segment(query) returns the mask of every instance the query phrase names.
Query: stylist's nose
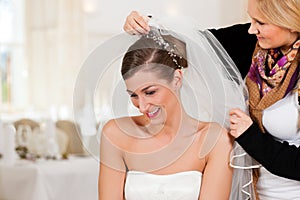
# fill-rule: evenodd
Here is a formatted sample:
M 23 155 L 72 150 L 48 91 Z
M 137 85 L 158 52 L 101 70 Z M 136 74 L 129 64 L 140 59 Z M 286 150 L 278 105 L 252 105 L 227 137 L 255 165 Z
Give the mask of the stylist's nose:
M 250 27 L 248 30 L 248 33 L 251 34 L 258 34 L 259 33 L 256 23 L 258 23 L 252 20 Z
M 148 102 L 145 98 L 141 97 L 140 99 L 139 97 L 138 104 L 138 108 L 141 113 L 146 113 L 148 110 L 150 104 Z

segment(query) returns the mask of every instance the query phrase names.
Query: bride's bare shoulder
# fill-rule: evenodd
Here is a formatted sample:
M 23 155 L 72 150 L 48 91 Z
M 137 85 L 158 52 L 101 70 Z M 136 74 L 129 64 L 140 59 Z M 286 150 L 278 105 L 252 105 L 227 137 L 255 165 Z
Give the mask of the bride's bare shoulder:
M 129 133 L 133 133 L 137 130 L 138 126 L 142 126 L 144 122 L 143 121 L 143 117 L 141 116 L 131 116 L 129 117 L 123 117 L 112 119 L 106 122 L 103 127 L 102 130 L 102 134 L 109 138 L 118 138 L 127 136 L 132 134 L 127 134 Z
M 218 123 L 214 122 L 199 122 L 198 131 L 202 133 L 200 134 L 208 134 L 223 133 L 227 132 L 226 128 L 225 128 Z
M 105 123 L 102 129 L 102 132 L 107 135 L 111 135 L 112 133 L 121 132 L 122 132 L 123 127 L 129 123 L 130 121 L 130 117 L 123 117 L 119 118 L 111 119 Z
M 201 147 L 203 155 L 204 154 L 205 155 L 209 154 L 214 148 L 224 148 L 229 147 L 229 149 L 232 145 L 233 140 L 228 133 L 227 129 L 220 125 L 220 124 L 213 122 L 202 122 L 200 123 L 199 124 L 199 129 L 198 133 L 199 135 L 199 139 L 198 141 Z
M 208 135 L 213 137 L 214 139 L 215 137 L 216 145 L 219 148 L 231 148 L 233 144 L 233 137 L 231 137 L 226 128 L 217 123 L 209 123 L 209 127 L 207 133 Z

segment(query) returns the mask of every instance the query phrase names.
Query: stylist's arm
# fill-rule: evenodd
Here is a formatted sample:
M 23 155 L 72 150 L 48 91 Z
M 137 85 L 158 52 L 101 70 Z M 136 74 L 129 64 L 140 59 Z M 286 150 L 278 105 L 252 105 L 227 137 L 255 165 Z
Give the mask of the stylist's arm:
M 238 144 L 252 157 L 262 165 L 269 171 L 274 174 L 291 179 L 300 181 L 300 147 L 296 147 L 295 145 L 290 145 L 286 142 L 280 142 L 275 140 L 268 132 L 264 133 L 260 130 L 257 123 L 253 122 L 249 116 L 245 113 L 239 109 L 232 109 L 230 112 L 230 133 L 235 139 Z

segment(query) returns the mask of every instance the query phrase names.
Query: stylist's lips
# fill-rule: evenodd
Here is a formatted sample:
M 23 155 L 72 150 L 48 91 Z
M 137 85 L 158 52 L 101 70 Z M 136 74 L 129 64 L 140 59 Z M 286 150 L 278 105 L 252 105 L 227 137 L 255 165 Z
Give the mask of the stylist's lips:
M 146 113 L 147 115 L 150 119 L 153 118 L 154 118 L 159 114 L 160 108 L 159 107 L 154 110 L 150 112 Z
M 257 36 L 257 40 L 262 40 L 263 38 L 264 37 Z

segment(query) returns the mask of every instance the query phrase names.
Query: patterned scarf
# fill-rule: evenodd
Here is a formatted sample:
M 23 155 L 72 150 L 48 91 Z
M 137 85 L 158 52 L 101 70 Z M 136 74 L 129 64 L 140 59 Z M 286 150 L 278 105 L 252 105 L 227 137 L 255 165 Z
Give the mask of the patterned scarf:
M 300 54 L 298 50 L 300 45 L 300 40 L 297 40 L 293 45 L 291 49 L 284 55 L 280 51 L 280 49 L 273 49 L 267 50 L 263 49 L 257 44 L 253 55 L 252 62 L 251 66 L 246 78 L 246 84 L 248 88 L 249 92 L 249 109 L 252 119 L 258 123 L 262 131 L 265 132 L 262 123 L 262 114 L 263 110 L 277 102 L 279 100 L 285 97 L 290 91 L 294 89 L 297 83 L 299 71 L 298 66 L 299 64 Z

